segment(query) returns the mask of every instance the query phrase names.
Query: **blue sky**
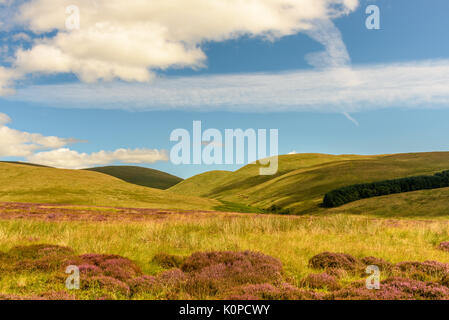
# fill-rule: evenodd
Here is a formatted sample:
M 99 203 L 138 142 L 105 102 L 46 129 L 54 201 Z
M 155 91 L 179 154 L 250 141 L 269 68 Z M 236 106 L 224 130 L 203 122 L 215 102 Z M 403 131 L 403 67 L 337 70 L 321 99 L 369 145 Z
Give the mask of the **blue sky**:
M 279 128 L 279 152 L 283 155 L 292 151 L 301 152 L 373 154 L 408 152 L 441 151 L 449 149 L 448 107 L 440 92 L 424 93 L 413 103 L 413 97 L 382 100 L 383 91 L 379 90 L 379 104 L 373 98 L 365 103 L 364 96 L 347 103 L 327 98 L 307 108 L 289 103 L 288 107 L 265 106 L 259 102 L 249 102 L 249 106 L 241 102 L 229 107 L 208 97 L 204 105 L 194 105 L 197 101 L 181 101 L 182 108 L 173 105 L 172 100 L 165 106 L 162 98 L 160 107 L 150 102 L 148 107 L 134 97 L 120 96 L 120 103 L 109 108 L 110 100 L 101 95 L 81 99 L 74 95 L 67 98 L 67 92 L 85 93 L 86 88 L 110 84 L 110 95 L 120 94 L 133 86 L 145 91 L 158 84 L 161 79 L 168 82 L 160 86 L 166 89 L 172 79 L 182 79 L 186 91 L 192 90 L 189 83 L 197 81 L 199 76 L 212 82 L 220 75 L 235 77 L 239 74 L 254 76 L 267 75 L 271 81 L 271 76 L 285 73 L 322 70 L 308 63 L 306 56 L 326 49 L 306 32 L 299 32 L 272 41 L 253 35 L 220 41 L 203 41 L 200 45 L 207 59 L 203 68 L 180 68 L 169 67 L 164 70 L 155 69 L 156 80 L 139 84 L 118 79 L 87 83 L 74 72 L 30 72 L 13 83 L 16 93 L 0 97 L 0 112 L 8 115 L 11 121 L 5 125 L 17 131 L 66 138 L 73 138 L 79 141 L 68 146 L 73 151 L 90 154 L 101 150 L 112 151 L 120 148 L 133 149 L 141 148 L 168 150 L 175 144 L 168 140 L 172 130 L 178 128 L 191 129 L 193 120 L 201 120 L 204 128 L 216 128 L 220 130 L 231 128 Z M 376 1 L 360 1 L 356 10 L 331 20 L 339 31 L 350 58 L 349 67 L 365 72 L 379 69 L 383 66 L 399 66 L 406 64 L 412 67 L 420 63 L 436 64 L 441 63 L 444 68 L 449 57 L 449 21 L 447 17 L 449 2 L 442 0 L 382 0 Z M 218 169 L 233 170 L 240 166 L 216 166 L 174 165 L 167 161 L 140 164 L 185 177 L 205 171 Z M 35 34 L 20 26 L 14 26 L 8 31 L 0 32 L 0 46 L 5 45 L 16 51 L 16 42 L 12 40 L 13 35 L 24 31 L 32 38 L 21 45 L 31 49 Z M 380 8 L 381 30 L 368 30 L 365 26 L 365 7 L 374 3 Z M 5 153 L 2 159 L 26 160 L 27 156 L 12 156 Z M 2 66 L 12 68 L 8 54 L 4 54 Z M 272 92 L 263 92 L 267 95 L 285 94 L 283 90 L 274 88 Z M 352 123 L 341 111 L 347 111 L 359 124 Z M 323 95 L 339 94 L 336 89 L 323 90 Z M 399 94 L 409 92 L 406 80 Z M 437 84 L 444 86 L 446 78 L 441 78 Z M 57 95 L 60 87 L 65 98 Z M 252 78 L 241 83 L 252 83 Z M 376 91 L 376 81 L 371 84 Z M 198 89 L 198 83 L 193 88 Z

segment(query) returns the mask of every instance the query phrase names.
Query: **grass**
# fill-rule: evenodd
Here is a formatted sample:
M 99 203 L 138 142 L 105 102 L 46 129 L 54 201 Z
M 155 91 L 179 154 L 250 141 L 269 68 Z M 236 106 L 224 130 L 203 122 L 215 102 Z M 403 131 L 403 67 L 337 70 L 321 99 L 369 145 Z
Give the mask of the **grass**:
M 19 202 L 65 204 L 96 206 L 107 206 L 169 209 L 202 210 L 211 209 L 221 203 L 217 201 L 191 196 L 180 195 L 163 190 L 139 186 L 125 182 L 117 178 L 100 173 L 81 170 L 68 170 L 30 166 L 18 164 L 0 163 L 0 201 L 7 202 Z
M 198 251 L 210 251 L 229 250 L 233 251 L 248 250 L 258 251 L 279 259 L 283 264 L 288 276 L 298 283 L 308 274 L 316 272 L 308 267 L 308 261 L 312 256 L 325 251 L 348 253 L 356 257 L 375 256 L 391 262 L 435 260 L 442 262 L 449 262 L 449 254 L 437 249 L 438 243 L 449 240 L 449 224 L 445 221 L 432 221 L 373 219 L 368 217 L 337 214 L 318 217 L 295 217 L 247 214 L 229 216 L 223 213 L 218 217 L 177 216 L 172 219 L 138 222 L 54 222 L 23 220 L 0 221 L 0 251 L 4 252 L 17 245 L 27 245 L 35 243 L 46 243 L 67 246 L 74 249 L 77 254 L 92 253 L 117 254 L 133 260 L 142 268 L 145 273 L 154 275 L 160 273 L 163 269 L 151 260 L 158 252 L 186 256 Z M 45 281 L 46 274 L 24 273 L 12 276 L 2 277 L 0 281 L 0 291 L 4 293 L 17 294 L 27 294 L 46 291 L 51 284 Z M 54 285 L 58 289 L 59 283 Z
M 359 183 L 365 183 L 408 176 L 433 174 L 449 168 L 449 152 L 436 152 L 431 153 L 404 154 L 369 156 L 344 155 L 338 156 L 318 154 L 307 154 L 287 155 L 279 157 L 279 172 L 273 176 L 259 176 L 257 165 L 248 165 L 234 172 L 212 172 L 192 177 L 169 189 L 169 190 L 180 194 L 202 196 L 246 205 L 266 209 L 274 205 L 286 209 L 295 214 L 302 214 L 324 212 L 320 208 L 324 194 L 336 188 Z
M 148 187 L 165 190 L 177 184 L 183 180 L 183 179 L 161 171 L 153 169 L 143 167 L 131 166 L 107 166 L 105 167 L 100 167 L 85 169 L 85 170 L 103 173 L 120 179 L 127 182 L 138 185 Z
M 409 218 L 419 218 L 446 219 L 449 214 L 449 188 L 441 188 L 443 189 L 423 190 L 405 193 L 389 195 L 375 198 L 365 199 L 344 205 L 338 208 L 331 209 L 327 212 L 335 214 L 350 214 L 394 218 L 406 217 Z

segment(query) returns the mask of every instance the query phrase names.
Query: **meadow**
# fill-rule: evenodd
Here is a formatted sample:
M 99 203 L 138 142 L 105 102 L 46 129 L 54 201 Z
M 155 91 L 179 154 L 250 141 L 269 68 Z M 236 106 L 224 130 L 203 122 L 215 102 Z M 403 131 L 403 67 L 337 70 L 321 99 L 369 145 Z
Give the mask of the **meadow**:
M 417 219 L 378 219 L 373 217 L 339 214 L 316 217 L 312 216 L 294 217 L 258 214 L 192 213 L 188 214 L 176 213 L 160 215 L 151 215 L 137 221 L 121 218 L 104 221 L 50 221 L 46 219 L 0 219 L 0 251 L 5 253 L 17 246 L 32 246 L 38 244 L 50 244 L 71 248 L 77 254 L 114 254 L 131 260 L 148 276 L 157 276 L 172 269 L 175 265 L 162 265 L 154 258 L 164 254 L 184 258 L 196 252 L 246 251 L 259 252 L 279 260 L 283 264 L 282 277 L 288 284 L 302 289 L 307 276 L 321 273 L 309 265 L 309 261 L 312 257 L 323 252 L 346 253 L 358 259 L 374 256 L 394 264 L 406 261 L 437 261 L 449 264 L 449 253 L 438 249 L 439 243 L 449 240 L 449 224 L 446 219 L 436 221 Z M 102 290 L 102 285 L 71 291 L 64 289 L 66 275 L 60 267 L 53 270 L 30 268 L 5 273 L 5 266 L 0 279 L 0 292 L 7 296 L 37 296 L 48 297 L 48 292 L 55 292 L 57 297 L 68 298 L 63 293 L 72 298 L 95 299 L 104 297 L 116 299 L 131 298 L 135 299 L 222 298 L 221 293 L 188 295 L 181 290 L 167 296 L 167 289 L 140 293 L 131 297 L 116 288 Z M 341 286 L 350 285 L 351 281 L 363 280 L 367 275 L 346 273 L 338 279 Z M 332 292 L 326 287 L 313 291 L 320 293 Z
M 114 168 L 106 173 L 83 170 L 65 170 L 13 163 L 0 163 L 0 299 L 330 299 L 449 299 L 449 188 L 409 192 L 359 200 L 336 208 L 323 208 L 321 204 L 325 193 L 342 186 L 439 172 L 448 169 L 448 152 L 371 156 L 307 154 L 280 156 L 278 175 L 259 177 L 257 165 L 248 165 L 235 172 L 219 171 L 208 172 L 185 180 L 165 190 L 137 185 L 151 183 L 151 177 L 156 177 L 156 183 L 173 183 L 173 177 L 133 167 Z M 379 290 L 368 290 L 365 285 L 367 266 L 379 266 L 381 285 Z M 80 272 L 80 288 L 72 291 L 66 288 L 66 267 L 77 266 Z M 140 172 L 145 172 L 144 180 L 137 180 Z

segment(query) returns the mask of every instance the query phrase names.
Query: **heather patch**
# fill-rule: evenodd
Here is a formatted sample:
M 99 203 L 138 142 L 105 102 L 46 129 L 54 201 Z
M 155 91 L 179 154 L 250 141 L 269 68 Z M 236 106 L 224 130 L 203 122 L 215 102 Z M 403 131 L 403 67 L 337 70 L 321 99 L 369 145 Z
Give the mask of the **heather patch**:
M 277 287 L 268 283 L 263 284 L 254 284 L 246 285 L 235 288 L 232 289 L 230 294 L 225 298 L 228 300 L 318 300 L 322 299 L 323 295 L 317 292 L 300 289 L 286 283 L 284 283 Z
M 104 299 L 142 298 L 173 299 L 222 299 L 245 300 L 316 300 L 321 299 L 402 300 L 417 299 L 432 300 L 449 299 L 449 265 L 438 261 L 410 262 L 401 262 L 394 265 L 382 259 L 371 257 L 357 259 L 347 254 L 324 252 L 309 259 L 309 266 L 326 272 L 309 274 L 299 281 L 300 288 L 287 281 L 281 262 L 275 258 L 258 252 L 247 251 L 237 252 L 230 251 L 198 252 L 184 258 L 165 254 L 158 254 L 151 260 L 167 270 L 153 276 L 145 275 L 135 262 L 122 256 L 110 254 L 90 254 L 76 255 L 70 248 L 52 245 L 39 244 L 39 245 L 13 247 L 8 253 L 0 253 L 0 268 L 7 271 L 7 265 L 12 265 L 9 271 L 34 274 L 49 285 L 39 293 L 26 288 L 31 282 L 24 282 L 18 294 L 0 294 L 0 299 L 22 300 L 26 299 L 43 300 Z M 365 282 L 367 275 L 363 273 L 367 265 L 377 265 L 388 279 L 381 281 L 379 290 L 368 290 Z M 78 266 L 80 273 L 80 290 L 69 291 L 64 289 L 65 280 L 67 276 L 64 271 L 69 264 Z
M 449 265 L 435 261 L 426 261 L 422 262 L 401 262 L 395 265 L 395 271 L 399 273 L 400 275 L 412 278 L 418 280 L 425 280 L 430 277 L 431 278 L 440 278 L 446 275 L 449 271 Z
M 184 259 L 183 257 L 174 255 L 170 255 L 165 253 L 160 253 L 156 255 L 155 255 L 152 261 L 163 268 L 167 269 L 174 268 L 180 268 L 183 263 Z
M 117 255 L 95 254 L 85 254 L 77 257 L 73 260 L 68 262 L 67 265 L 74 265 L 81 266 L 80 271 L 81 272 L 86 275 L 102 275 L 120 280 L 121 281 L 126 281 L 142 275 L 141 269 L 132 261 L 126 258 Z
M 354 272 L 361 269 L 362 263 L 357 259 L 350 255 L 342 253 L 323 252 L 313 257 L 309 260 L 309 266 L 315 269 L 342 269 L 342 270 Z
M 332 291 L 332 290 L 336 290 L 340 288 L 340 286 L 337 280 L 337 277 L 330 275 L 326 273 L 322 273 L 320 274 L 310 274 L 302 281 L 302 285 L 312 289 L 324 289 Z
M 128 283 L 132 296 L 133 295 L 141 293 L 150 292 L 154 291 L 156 284 L 157 286 L 157 281 L 156 277 L 152 276 L 145 275 L 131 279 Z
M 374 265 L 378 267 L 380 271 L 384 271 L 388 272 L 392 270 L 393 266 L 391 263 L 384 260 L 380 258 L 369 256 L 370 257 L 365 257 L 361 259 L 361 261 L 365 266 Z
M 443 251 L 449 252 L 449 242 L 442 242 L 438 245 L 438 249 L 442 250 Z
M 104 276 L 95 276 L 93 277 L 89 277 L 81 280 L 80 285 L 81 283 L 81 289 L 87 290 L 86 289 L 98 290 L 117 293 L 125 296 L 129 296 L 131 292 L 129 286 L 125 283 L 119 280 L 112 277 Z
M 36 244 L 38 245 L 22 246 L 17 246 L 10 249 L 8 253 L 3 255 L 2 260 L 3 271 L 15 272 L 22 271 L 45 271 L 49 272 L 58 270 L 74 253 L 73 250 L 67 247 L 45 244 Z
M 188 275 L 188 279 L 185 286 L 185 290 L 191 295 L 203 297 L 219 295 L 233 287 L 246 284 L 255 284 L 268 283 L 275 284 L 281 282 L 282 278 L 282 265 L 280 261 L 272 257 L 264 255 L 260 253 L 248 251 L 242 252 L 235 252 L 226 251 L 222 252 L 203 252 L 195 253 L 186 259 L 181 268 Z

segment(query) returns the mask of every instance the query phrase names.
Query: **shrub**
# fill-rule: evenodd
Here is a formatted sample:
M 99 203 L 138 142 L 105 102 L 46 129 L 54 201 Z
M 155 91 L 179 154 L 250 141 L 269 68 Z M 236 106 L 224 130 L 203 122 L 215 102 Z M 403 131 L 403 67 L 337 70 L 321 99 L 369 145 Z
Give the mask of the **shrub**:
M 438 245 L 438 249 L 448 252 L 449 252 L 449 242 L 442 242 Z
M 119 280 L 112 277 L 104 276 L 96 276 L 92 277 L 89 277 L 80 281 L 81 289 L 99 289 L 113 292 L 118 293 L 122 295 L 129 296 L 130 294 L 130 290 L 129 286 L 125 283 Z
M 312 289 L 321 289 L 336 290 L 340 288 L 340 286 L 338 282 L 336 277 L 328 274 L 326 273 L 323 273 L 319 274 L 309 274 L 302 282 L 303 286 L 306 286 Z
M 362 265 L 360 261 L 350 255 L 342 253 L 337 253 L 325 252 L 314 256 L 309 261 L 309 266 L 315 269 L 342 269 L 348 271 L 354 272 L 360 269 Z
M 145 275 L 132 279 L 127 282 L 131 291 L 131 294 L 135 294 L 147 292 L 150 292 L 154 290 L 157 281 L 155 277 L 146 275 Z
M 395 277 L 382 281 L 379 290 L 370 290 L 362 286 L 356 285 L 357 286 L 351 285 L 349 287 L 333 292 L 326 297 L 328 299 L 341 300 L 339 299 L 358 300 L 404 300 L 421 299 L 432 300 L 449 299 L 449 288 L 443 286 L 437 283 L 420 281 Z
M 320 300 L 322 297 L 322 295 L 318 293 L 297 288 L 289 284 L 284 283 L 277 287 L 270 284 L 266 283 L 264 284 L 251 284 L 233 288 L 229 294 L 225 299 L 228 300 Z
M 86 266 L 91 272 L 99 273 L 99 271 L 106 276 L 115 278 L 121 281 L 126 281 L 131 279 L 142 275 L 141 269 L 132 261 L 126 258 L 116 255 L 92 254 L 85 254 L 77 257 L 73 260 L 67 263 L 67 266 L 71 264 L 81 266 Z M 92 266 L 88 268 L 87 265 Z
M 169 255 L 164 253 L 160 253 L 156 255 L 155 255 L 152 261 L 153 262 L 164 268 L 168 269 L 173 268 L 180 268 L 184 260 L 184 258 L 180 256 L 173 255 Z
M 402 262 L 398 263 L 395 267 L 401 272 L 410 275 L 418 275 L 421 273 L 428 276 L 433 277 L 441 277 L 447 274 L 449 270 L 449 264 L 442 263 L 435 261 L 425 261 L 423 262 Z
M 361 259 L 361 261 L 364 265 L 368 266 L 370 265 L 374 265 L 378 267 L 380 271 L 391 271 L 394 265 L 380 258 L 369 256 L 370 257 L 365 257 Z

